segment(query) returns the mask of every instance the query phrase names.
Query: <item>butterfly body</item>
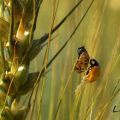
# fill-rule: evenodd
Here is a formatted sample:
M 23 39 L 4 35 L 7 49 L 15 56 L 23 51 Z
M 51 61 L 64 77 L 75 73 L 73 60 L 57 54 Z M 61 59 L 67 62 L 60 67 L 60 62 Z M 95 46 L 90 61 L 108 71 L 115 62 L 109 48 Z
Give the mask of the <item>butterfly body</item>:
M 100 75 L 100 67 L 98 63 L 95 59 L 91 59 L 90 62 L 90 66 L 87 71 L 86 76 L 86 81 L 91 82 L 93 82 L 97 80 Z

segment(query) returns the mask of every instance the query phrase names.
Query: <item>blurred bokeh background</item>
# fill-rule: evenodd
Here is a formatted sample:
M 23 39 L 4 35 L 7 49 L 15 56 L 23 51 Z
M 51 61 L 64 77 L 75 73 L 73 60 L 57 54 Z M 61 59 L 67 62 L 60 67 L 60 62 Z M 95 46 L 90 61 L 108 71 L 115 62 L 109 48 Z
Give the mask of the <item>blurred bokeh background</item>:
M 49 72 L 42 78 L 45 81 L 44 86 L 42 99 L 41 106 L 42 104 L 41 115 L 41 120 L 53 120 L 57 108 L 58 100 L 59 102 L 59 97 L 62 91 L 65 86 L 77 57 L 77 48 L 83 46 L 86 48 L 91 58 L 97 59 L 100 65 L 101 69 L 101 74 L 99 79 L 95 82 L 91 84 L 86 84 L 81 97 L 78 110 L 76 112 L 76 116 L 74 120 L 85 120 L 85 116 L 87 120 L 97 120 L 96 116 L 99 116 L 100 113 L 103 112 L 102 117 L 98 118 L 101 120 L 120 120 L 120 112 L 113 113 L 113 108 L 115 104 L 120 111 L 120 93 L 117 94 L 111 102 L 110 101 L 113 95 L 113 91 L 118 83 L 120 79 L 120 0 L 95 0 L 92 6 L 83 21 L 79 28 L 65 48 L 55 60 L 52 64 L 48 69 Z M 88 7 L 90 0 L 83 0 L 83 2 L 68 19 L 52 36 L 56 38 L 52 41 L 50 45 L 49 60 L 59 49 L 65 42 L 69 37 Z M 71 78 L 70 82 L 67 87 L 58 113 L 57 120 L 71 120 L 71 113 L 73 106 L 75 95 L 75 89 L 79 84 L 81 80 L 81 76 L 74 71 Z M 54 0 L 43 0 L 39 13 L 39 17 L 37 22 L 37 26 L 34 38 L 36 39 L 41 37 L 45 33 L 49 32 L 51 25 L 52 21 L 53 5 Z M 58 8 L 55 20 L 54 26 L 66 15 L 79 0 L 59 0 Z M 43 58 L 45 50 L 44 48 L 37 57 L 32 62 L 31 67 L 31 71 L 40 71 L 43 62 Z M 86 117 L 86 115 L 88 108 L 92 104 L 91 110 L 88 113 Z M 36 105 L 36 110 L 39 105 L 39 96 Z M 38 95 L 41 95 L 41 88 L 40 86 Z M 116 89 L 120 88 L 119 84 Z

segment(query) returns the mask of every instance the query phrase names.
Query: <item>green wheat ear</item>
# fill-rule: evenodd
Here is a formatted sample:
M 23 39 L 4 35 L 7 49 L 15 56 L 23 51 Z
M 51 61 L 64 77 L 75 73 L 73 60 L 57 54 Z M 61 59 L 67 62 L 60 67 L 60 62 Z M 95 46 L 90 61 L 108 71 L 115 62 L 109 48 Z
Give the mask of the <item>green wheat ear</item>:
M 33 38 L 34 28 L 37 17 L 38 11 L 42 1 L 36 1 L 36 2 L 32 0 L 26 1 L 16 0 L 10 1 L 12 0 L 4 0 L 6 1 L 1 1 L 0 6 L 0 46 L 1 44 L 0 65 L 1 65 L 0 72 L 1 77 L 0 78 L 0 100 L 1 120 L 14 120 L 19 118 L 17 117 L 23 114 L 22 120 L 23 119 L 24 120 L 26 116 L 25 111 L 25 109 L 20 109 L 14 107 L 14 111 L 12 108 L 13 103 L 16 98 L 16 95 L 20 97 L 22 95 L 29 92 L 32 88 L 34 85 L 36 78 L 38 74 L 34 73 L 29 74 L 29 65 L 31 58 L 29 57 L 29 53 L 30 54 L 32 58 L 32 54 L 29 51 L 30 46 L 33 46 L 32 43 L 31 42 Z M 39 43 L 39 44 L 40 49 L 42 44 L 46 41 L 43 41 Z M 34 46 L 38 46 L 38 44 Z

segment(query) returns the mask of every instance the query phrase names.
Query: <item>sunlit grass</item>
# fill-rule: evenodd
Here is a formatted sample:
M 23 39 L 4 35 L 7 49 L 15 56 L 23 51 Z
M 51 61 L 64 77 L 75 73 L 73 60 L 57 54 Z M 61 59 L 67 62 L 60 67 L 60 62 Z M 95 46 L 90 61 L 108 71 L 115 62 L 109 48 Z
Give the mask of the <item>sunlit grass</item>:
M 30 109 L 27 115 L 27 120 L 111 120 L 115 119 L 116 120 L 120 119 L 119 112 L 113 113 L 113 109 L 116 104 L 118 110 L 120 110 L 119 97 L 120 99 L 120 74 L 119 76 L 120 68 L 120 28 L 120 8 L 116 1 L 110 0 L 100 0 L 102 1 L 93 0 L 93 4 L 88 0 L 82 0 L 75 11 L 70 16 L 69 10 L 80 1 L 78 0 L 64 0 L 66 1 L 58 0 L 49 0 L 51 1 L 44 0 L 40 8 L 36 29 L 34 37 L 39 39 L 45 32 L 48 39 L 44 47 L 36 58 L 31 62 L 30 69 L 31 72 L 35 71 L 39 72 L 37 77 L 33 88 L 28 94 L 21 97 L 20 103 L 25 105 L 29 105 Z M 95 58 L 99 62 L 100 66 L 101 73 L 99 79 L 92 83 L 82 83 L 82 81 L 84 74 L 77 74 L 74 70 L 77 58 L 77 47 L 85 46 L 86 49 L 91 58 Z M 54 34 L 54 26 L 59 23 L 62 19 L 66 21 L 64 23 Z M 34 24 L 31 29 L 31 33 L 29 37 L 31 38 Z M 13 24 L 11 21 L 10 26 L 10 32 Z M 8 36 L 10 41 L 11 38 L 11 32 Z M 34 13 L 33 17 L 35 17 L 35 11 L 32 12 Z M 5 55 L 2 55 L 3 60 Z M 65 19 L 62 18 L 67 15 Z M 35 18 L 31 21 L 34 22 Z M 31 53 L 34 54 L 35 51 Z M 51 42 L 52 37 L 53 41 Z
M 104 119 L 109 118 L 109 113 L 113 114 L 113 118 L 115 116 L 112 112 L 113 109 L 115 96 L 112 94 L 112 90 L 113 90 L 118 79 L 116 78 L 119 78 L 117 72 L 119 72 L 119 70 L 116 71 L 115 76 L 113 75 L 114 74 L 113 70 L 117 69 L 115 64 L 119 64 L 119 50 L 120 46 L 116 39 L 120 38 L 116 36 L 116 32 L 120 33 L 115 28 L 119 30 L 119 25 L 117 26 L 118 22 L 111 22 L 107 23 L 108 20 L 105 15 L 110 16 L 110 12 L 108 15 L 108 9 L 110 9 L 109 5 L 109 1 L 99 1 L 98 3 L 96 0 L 92 8 L 82 24 L 79 30 L 74 36 L 69 46 L 71 46 L 65 49 L 56 60 L 54 64 L 47 80 L 51 80 L 52 81 L 48 83 L 52 83 L 51 87 L 52 91 L 50 91 L 51 95 L 49 105 L 47 103 L 46 107 L 49 108 L 49 115 L 52 120 L 54 116 L 56 111 L 57 104 L 59 100 L 59 93 L 61 96 L 61 90 L 63 90 L 70 73 L 71 69 L 72 71 L 72 66 L 75 62 L 76 57 L 77 59 L 77 51 L 76 53 L 77 48 L 84 45 L 87 49 L 89 54 L 90 54 L 91 58 L 95 58 L 99 61 L 101 69 L 101 75 L 99 79 L 94 83 L 90 84 L 86 84 L 82 91 L 77 109 L 74 114 L 75 114 L 73 120 L 81 119 L 79 120 L 89 119 L 93 120 L 94 119 L 99 119 L 103 120 Z M 65 120 L 69 119 L 72 120 L 71 113 L 73 108 L 75 97 L 75 90 L 80 81 L 81 78 L 77 73 L 73 72 L 72 74 L 71 81 L 67 88 L 62 101 L 61 104 L 57 119 L 61 119 Z M 84 7 L 78 9 L 77 10 L 75 16 L 77 16 L 76 18 L 72 17 L 69 19 L 69 23 L 66 23 L 67 25 L 59 30 L 58 38 L 55 40 L 58 40 L 61 42 L 57 44 L 57 46 L 61 45 L 62 39 L 66 38 L 64 33 L 66 30 L 68 31 L 67 35 L 71 32 L 65 28 L 66 27 L 71 30 L 75 25 L 80 17 L 82 12 L 85 10 L 86 5 L 84 3 Z M 111 18 L 112 20 L 113 21 L 117 21 L 118 17 L 117 18 L 117 14 L 115 18 Z M 46 97 L 48 96 L 47 92 L 49 93 L 46 87 L 45 93 L 44 93 Z M 109 40 L 110 35 L 115 36 L 118 38 L 113 37 Z M 118 48 L 114 45 L 112 47 L 112 43 L 118 45 Z M 116 57 L 113 57 L 112 52 L 114 55 L 116 51 Z M 111 27 L 115 25 L 114 31 Z M 51 48 L 53 52 L 57 50 L 55 49 Z M 109 29 L 107 29 L 108 24 L 111 29 Z M 46 109 L 43 109 L 43 111 L 46 112 Z M 45 116 L 45 112 L 42 116 L 44 117 Z M 110 65 L 113 67 L 106 67 Z M 49 119 L 49 117 L 45 118 L 43 119 Z M 50 74 L 53 76 L 51 79 Z M 108 74 L 110 79 L 107 78 Z M 114 76 L 114 77 L 111 78 L 110 76 Z M 114 32 L 111 33 L 111 30 Z M 48 82 L 45 83 L 49 86 L 47 83 Z M 45 100 L 46 102 L 46 98 L 44 98 Z M 109 119 L 112 119 L 112 115 L 111 118 Z M 114 11 L 113 14 L 115 14 Z M 110 18 L 109 21 L 111 21 Z M 108 72 L 106 72 L 107 69 Z M 79 9 L 81 10 L 80 12 Z M 110 60 L 113 59 L 112 61 Z M 119 84 L 118 87 L 119 89 Z M 48 99 L 49 101 L 49 96 Z

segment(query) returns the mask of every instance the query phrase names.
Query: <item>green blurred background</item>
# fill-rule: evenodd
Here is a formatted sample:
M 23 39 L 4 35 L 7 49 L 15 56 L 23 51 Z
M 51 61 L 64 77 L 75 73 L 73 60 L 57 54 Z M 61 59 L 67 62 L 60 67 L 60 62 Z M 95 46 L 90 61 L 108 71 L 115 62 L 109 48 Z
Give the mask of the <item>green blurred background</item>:
M 64 87 L 77 57 L 77 48 L 83 46 L 86 48 L 91 58 L 95 58 L 99 61 L 101 69 L 101 75 L 99 79 L 95 82 L 91 84 L 86 85 L 82 96 L 79 110 L 76 112 L 76 116 L 75 120 L 83 120 L 88 107 L 92 102 L 93 99 L 98 93 L 101 89 L 100 95 L 96 99 L 95 105 L 93 106 L 93 110 L 91 114 L 87 116 L 87 120 L 94 120 L 96 115 L 98 114 L 98 111 L 102 111 L 103 105 L 107 103 L 110 99 L 112 95 L 112 92 L 120 78 L 120 0 L 95 0 L 91 8 L 83 21 L 81 25 L 71 40 L 65 48 L 56 59 L 49 68 L 50 71 L 42 78 L 45 80 L 45 84 L 43 92 L 42 103 L 42 109 L 41 120 L 53 120 L 59 99 L 60 94 Z M 90 0 L 84 0 L 83 2 L 75 11 L 63 25 L 52 36 L 52 37 L 56 36 L 54 40 L 51 43 L 50 47 L 49 60 L 64 43 L 68 38 L 81 18 L 90 3 Z M 58 113 L 57 120 L 70 120 L 71 112 L 73 106 L 73 102 L 75 97 L 75 90 L 77 86 L 81 80 L 80 75 L 73 71 L 72 76 L 69 84 L 67 88 Z M 49 32 L 52 20 L 53 0 L 43 0 L 42 6 L 41 6 L 37 23 L 37 28 L 35 32 L 35 38 L 40 38 L 44 33 Z M 78 1 L 79 0 L 59 0 L 59 4 L 55 21 L 55 26 L 63 18 Z M 120 93 L 118 93 L 117 97 L 114 98 L 112 102 L 105 111 L 101 120 L 120 120 L 120 113 L 112 113 L 115 104 L 120 110 Z M 31 71 L 39 71 L 42 65 L 45 49 L 32 61 L 31 67 Z M 38 101 L 36 106 L 40 106 Z M 39 88 L 39 92 L 41 92 L 41 88 Z M 39 101 L 39 96 L 37 100 Z

